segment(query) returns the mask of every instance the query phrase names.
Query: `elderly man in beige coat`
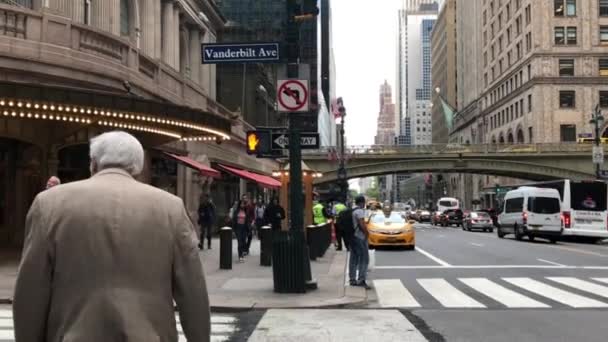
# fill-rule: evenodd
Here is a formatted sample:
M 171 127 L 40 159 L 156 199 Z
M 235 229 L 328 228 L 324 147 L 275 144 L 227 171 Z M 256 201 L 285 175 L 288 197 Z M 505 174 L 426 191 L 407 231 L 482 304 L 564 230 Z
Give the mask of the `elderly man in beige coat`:
M 173 342 L 178 340 L 173 301 L 177 303 L 184 334 L 189 342 L 207 342 L 210 338 L 210 315 L 207 290 L 198 251 L 198 241 L 191 221 L 180 198 L 137 181 L 132 177 L 142 171 L 144 154 L 141 144 L 132 135 L 116 131 L 103 134 L 93 139 L 90 145 L 91 171 L 93 175 L 90 179 L 55 187 L 38 195 L 28 213 L 26 227 L 27 234 L 16 286 L 13 304 L 16 342 Z

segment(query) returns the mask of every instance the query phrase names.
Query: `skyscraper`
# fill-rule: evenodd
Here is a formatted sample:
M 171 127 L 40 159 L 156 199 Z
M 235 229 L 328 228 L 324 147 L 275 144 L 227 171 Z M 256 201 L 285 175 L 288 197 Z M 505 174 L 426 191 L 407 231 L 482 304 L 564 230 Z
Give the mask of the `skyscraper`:
M 394 143 L 395 131 L 395 105 L 392 100 L 392 91 L 391 87 L 386 80 L 380 87 L 380 110 L 377 123 L 377 133 L 375 139 L 375 144 L 380 145 L 391 145 Z

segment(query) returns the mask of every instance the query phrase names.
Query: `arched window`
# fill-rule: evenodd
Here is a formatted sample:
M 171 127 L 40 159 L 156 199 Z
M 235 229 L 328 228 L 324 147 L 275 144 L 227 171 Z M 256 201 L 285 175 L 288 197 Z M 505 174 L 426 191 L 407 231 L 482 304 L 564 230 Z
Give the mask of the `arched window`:
M 499 137 L 499 142 L 500 144 L 504 144 L 505 142 L 504 136 L 501 134 Z
M 510 132 L 509 131 L 507 140 L 510 144 L 514 143 L 514 137 L 512 133 Z
M 524 142 L 524 134 L 522 129 L 520 127 L 517 132 L 517 143 L 523 144 Z
M 130 4 L 130 0 L 120 0 L 120 34 L 123 36 L 129 36 L 130 34 L 130 22 L 131 18 L 130 17 L 131 11 Z

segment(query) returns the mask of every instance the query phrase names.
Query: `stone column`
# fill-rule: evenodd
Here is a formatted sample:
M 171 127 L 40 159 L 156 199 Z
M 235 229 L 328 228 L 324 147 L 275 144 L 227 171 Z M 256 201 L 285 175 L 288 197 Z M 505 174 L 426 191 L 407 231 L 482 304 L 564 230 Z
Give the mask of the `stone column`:
M 162 54 L 162 27 L 161 23 L 162 17 L 162 3 L 161 5 L 162 0 L 153 0 L 154 6 L 154 36 L 153 41 L 154 39 L 154 52 L 153 57 L 159 59 L 161 58 Z
M 159 17 L 155 16 L 156 3 L 160 3 L 160 0 L 144 0 L 139 2 L 140 10 L 140 28 L 141 32 L 140 41 L 140 49 L 145 55 L 155 58 L 155 48 L 156 22 Z
M 102 2 L 107 3 L 109 16 L 104 19 L 110 22 L 110 32 L 116 35 L 120 35 L 120 0 L 105 0 Z M 133 21 L 133 15 L 131 15 L 130 22 L 132 25 Z
M 74 22 L 80 23 L 84 23 L 85 21 L 85 15 L 84 11 L 85 7 L 85 1 L 83 0 L 81 1 L 72 1 L 71 4 L 71 17 Z
M 178 72 L 180 69 L 180 43 L 181 39 L 180 34 L 180 10 L 178 6 L 174 6 L 173 11 L 172 39 L 173 45 L 173 66 Z
M 190 65 L 189 42 L 190 38 L 189 35 L 189 31 L 186 27 L 182 25 L 179 31 L 179 42 L 180 64 L 180 72 L 185 76 L 190 77 L 191 73 Z
M 91 24 L 92 26 L 105 31 L 110 31 L 110 22 L 109 17 L 108 2 L 112 0 L 107 1 L 91 1 Z
M 189 78 L 196 83 L 200 84 L 200 75 L 201 53 L 201 49 L 200 32 L 198 28 L 192 27 L 189 32 L 189 47 L 190 59 L 189 63 L 190 67 L 190 71 Z
M 174 20 L 174 15 L 173 2 L 171 1 L 163 2 L 162 13 L 162 60 L 169 65 L 173 65 L 174 51 L 174 41 L 172 35 L 172 31 Z
M 72 6 L 72 0 L 49 0 L 48 5 L 49 3 L 49 8 L 55 10 L 57 14 L 59 14 L 71 17 L 71 12 Z

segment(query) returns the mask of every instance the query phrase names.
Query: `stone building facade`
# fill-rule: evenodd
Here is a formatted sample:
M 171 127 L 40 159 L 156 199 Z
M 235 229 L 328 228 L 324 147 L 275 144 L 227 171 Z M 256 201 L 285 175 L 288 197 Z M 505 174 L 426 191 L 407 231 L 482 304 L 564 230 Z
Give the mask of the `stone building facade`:
M 20 246 L 23 238 L 23 223 L 30 204 L 50 175 L 59 175 L 64 182 L 88 178 L 88 142 L 91 137 L 108 130 L 121 129 L 129 131 L 138 137 L 146 149 L 146 166 L 140 180 L 162 188 L 183 198 L 189 211 L 195 213 L 200 191 L 220 193 L 219 204 L 229 201 L 227 193 L 238 194 L 245 186 L 224 173 L 219 180 L 192 168 L 192 164 L 177 162 L 169 153 L 216 169 L 225 164 L 268 174 L 277 166 L 247 157 L 244 152 L 244 130 L 249 128 L 236 113 L 230 112 L 215 100 L 215 66 L 201 64 L 201 43 L 215 41 L 217 32 L 226 22 L 213 1 L 114 0 L 94 1 L 48 0 L 2 0 L 0 7 L 0 246 Z
M 561 0 L 547 1 L 517 0 L 476 0 L 470 2 L 475 12 L 467 12 L 465 17 L 456 19 L 466 22 L 473 18 L 480 18 L 480 40 L 481 44 L 465 44 L 462 51 L 476 50 L 481 58 L 474 65 L 483 71 L 478 74 L 463 73 L 462 78 L 480 84 L 475 103 L 477 110 L 459 113 L 450 140 L 457 142 L 475 142 L 497 144 L 540 143 L 575 143 L 578 137 L 589 136 L 593 131 L 589 121 L 595 106 L 608 107 L 608 8 L 608 4 L 602 1 Z M 507 185 L 521 182 L 516 180 L 484 176 L 479 176 L 472 182 L 487 190 L 498 184 Z M 482 190 L 478 188 L 478 192 L 470 197 L 475 198 L 483 197 Z

